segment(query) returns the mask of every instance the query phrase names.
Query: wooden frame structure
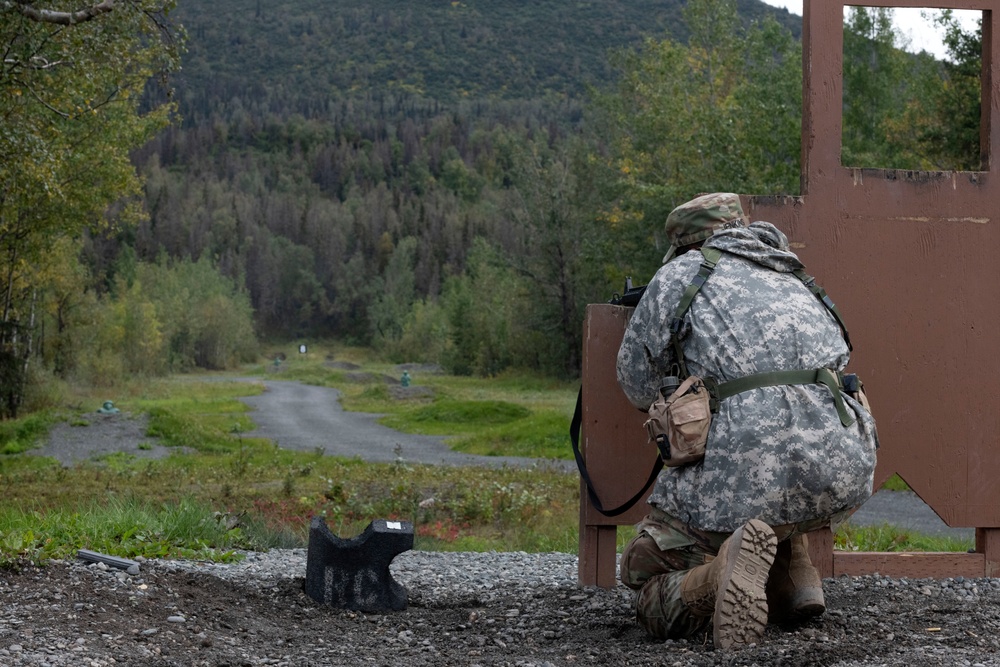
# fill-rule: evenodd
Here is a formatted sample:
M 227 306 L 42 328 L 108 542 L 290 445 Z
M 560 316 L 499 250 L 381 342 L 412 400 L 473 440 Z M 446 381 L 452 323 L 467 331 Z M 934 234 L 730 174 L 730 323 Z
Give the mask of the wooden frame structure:
M 935 0 L 932 4 L 902 0 L 845 3 L 840 0 L 805 0 L 803 42 L 802 196 L 742 197 L 750 219 L 772 221 L 788 235 L 793 248 L 838 304 L 847 321 L 856 349 L 849 368 L 864 378 L 878 424 L 881 442 L 875 487 L 897 472 L 948 526 L 976 528 L 976 553 L 859 553 L 834 551 L 829 529 L 811 534 L 811 557 L 823 576 L 880 573 L 894 577 L 1000 576 L 1000 426 L 1000 376 L 996 362 L 1000 339 L 1000 271 L 994 269 L 1000 244 L 1000 165 L 1000 12 L 995 0 Z M 845 5 L 975 10 L 983 12 L 981 170 L 972 172 L 920 172 L 849 167 L 841 164 L 843 17 Z M 613 507 L 631 497 L 648 477 L 655 455 L 644 439 L 643 417 L 623 396 L 615 379 L 615 358 L 630 310 L 612 305 L 589 306 L 584 330 L 582 452 L 603 505 Z M 616 526 L 636 522 L 647 512 L 644 502 L 618 517 L 608 518 L 595 511 L 581 485 L 579 581 L 584 585 L 615 586 Z

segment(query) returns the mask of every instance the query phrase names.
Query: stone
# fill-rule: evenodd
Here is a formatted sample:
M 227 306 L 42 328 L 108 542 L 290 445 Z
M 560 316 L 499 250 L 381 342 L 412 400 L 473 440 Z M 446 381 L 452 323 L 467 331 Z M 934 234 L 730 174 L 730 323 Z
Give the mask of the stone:
M 414 536 L 412 522 L 375 519 L 359 536 L 349 539 L 342 539 L 332 533 L 322 518 L 315 517 L 311 520 L 307 557 L 304 590 L 315 601 L 334 608 L 373 613 L 404 610 L 407 605 L 407 593 L 404 587 L 394 580 L 388 568 L 395 556 L 413 548 Z

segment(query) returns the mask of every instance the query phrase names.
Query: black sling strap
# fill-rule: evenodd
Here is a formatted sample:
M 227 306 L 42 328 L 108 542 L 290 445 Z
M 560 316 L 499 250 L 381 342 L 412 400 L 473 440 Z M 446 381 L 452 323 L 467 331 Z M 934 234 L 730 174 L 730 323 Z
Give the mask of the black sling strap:
M 579 440 L 582 421 L 582 387 L 579 392 L 574 415 L 570 429 L 570 435 L 574 454 L 581 477 L 585 484 L 591 503 L 597 511 L 605 516 L 612 517 L 617 516 L 627 511 L 638 502 L 655 481 L 663 465 L 662 459 L 657 455 L 650 476 L 641 490 L 623 504 L 616 508 L 606 510 L 595 492 L 579 447 Z

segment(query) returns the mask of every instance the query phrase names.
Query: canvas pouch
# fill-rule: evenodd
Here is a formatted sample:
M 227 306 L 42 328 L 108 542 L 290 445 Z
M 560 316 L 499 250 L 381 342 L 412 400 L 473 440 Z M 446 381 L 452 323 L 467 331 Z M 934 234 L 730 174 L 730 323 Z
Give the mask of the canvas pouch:
M 683 381 L 676 390 L 668 396 L 660 395 L 648 410 L 649 417 L 644 424 L 650 440 L 656 443 L 665 466 L 681 466 L 701 460 L 704 456 L 711 423 L 710 394 L 700 377 L 692 376 Z

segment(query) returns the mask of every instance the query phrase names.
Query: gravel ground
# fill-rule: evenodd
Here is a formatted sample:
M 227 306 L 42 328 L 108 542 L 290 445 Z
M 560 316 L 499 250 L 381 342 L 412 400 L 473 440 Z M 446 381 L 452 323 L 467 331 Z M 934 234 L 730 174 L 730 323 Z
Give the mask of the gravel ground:
M 396 558 L 390 571 L 408 591 L 409 607 L 402 612 L 366 614 L 323 607 L 304 595 L 305 550 L 277 550 L 231 565 L 145 560 L 136 575 L 81 562 L 62 562 L 0 575 L 0 665 L 176 666 L 309 665 L 432 665 L 533 666 L 590 664 L 692 666 L 725 665 L 937 666 L 1000 666 L 1000 579 L 893 580 L 879 577 L 841 578 L 824 581 L 829 612 L 800 627 L 769 627 L 761 644 L 732 652 L 715 651 L 706 639 L 661 642 L 648 639 L 633 620 L 631 590 L 580 588 L 576 585 L 576 557 L 564 554 L 406 552 Z
M 367 665 L 567 666 L 580 664 L 694 666 L 921 666 L 1000 667 L 1000 579 L 895 580 L 876 576 L 825 580 L 828 614 L 799 627 L 770 627 L 760 645 L 729 653 L 715 651 L 707 638 L 678 642 L 651 641 L 634 622 L 632 592 L 620 586 L 610 590 L 577 587 L 577 557 L 565 554 L 404 552 L 393 561 L 392 574 L 408 591 L 409 607 L 404 612 L 371 614 L 329 609 L 304 595 L 305 550 L 275 550 L 265 554 L 250 553 L 242 563 L 229 565 L 174 561 L 145 561 L 136 575 L 78 561 L 52 563 L 41 569 L 28 567 L 19 572 L 0 571 L 0 665 L 77 666 L 140 665 L 144 666 Z M 37 453 L 55 457 L 66 464 L 116 451 L 158 457 L 169 451 L 144 436 L 144 421 L 124 414 L 92 419 L 89 426 L 62 426 Z

